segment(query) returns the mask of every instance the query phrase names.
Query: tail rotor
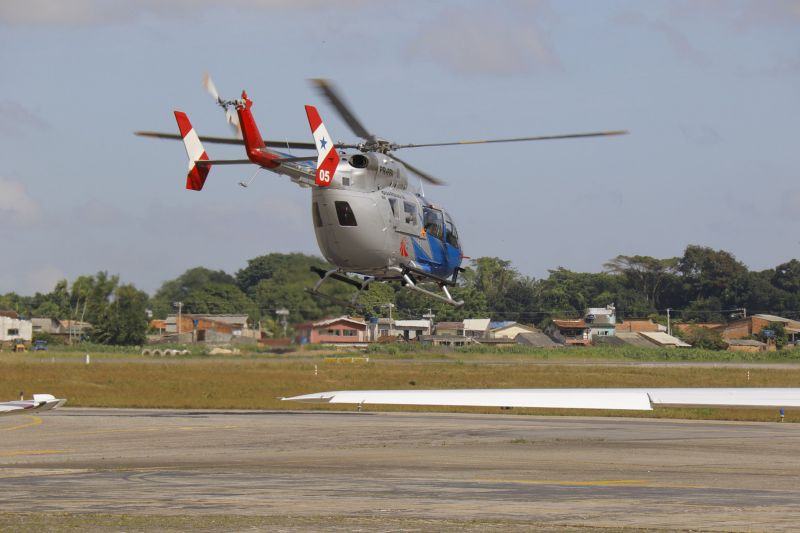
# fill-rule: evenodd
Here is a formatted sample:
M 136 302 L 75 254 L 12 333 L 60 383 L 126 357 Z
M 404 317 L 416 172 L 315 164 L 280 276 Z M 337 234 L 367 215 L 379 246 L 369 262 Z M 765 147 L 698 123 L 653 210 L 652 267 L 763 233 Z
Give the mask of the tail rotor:
M 231 109 L 233 103 L 222 99 L 213 81 L 207 72 L 203 75 L 203 85 L 218 105 L 224 109 L 227 122 L 233 131 L 235 136 L 241 140 L 242 137 L 241 127 L 237 115 Z

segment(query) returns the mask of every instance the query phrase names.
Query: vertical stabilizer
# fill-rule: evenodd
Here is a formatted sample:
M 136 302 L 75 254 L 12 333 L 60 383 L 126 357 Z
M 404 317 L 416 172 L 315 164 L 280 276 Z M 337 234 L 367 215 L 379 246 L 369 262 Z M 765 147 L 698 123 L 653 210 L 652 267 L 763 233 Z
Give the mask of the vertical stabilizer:
M 333 142 L 317 110 L 314 106 L 306 105 L 305 108 L 318 153 L 317 167 L 316 171 L 315 180 L 316 186 L 325 187 L 329 186 L 333 179 L 340 159 Z
M 198 165 L 197 161 L 208 161 L 209 158 L 196 132 L 192 126 L 186 114 L 180 111 L 174 112 L 189 161 L 189 165 L 186 183 L 186 189 L 200 191 L 203 187 L 206 179 L 211 168 L 211 165 Z
M 241 100 L 237 101 L 236 106 L 247 155 L 250 161 L 263 167 L 268 168 L 276 168 L 280 163 L 276 160 L 280 158 L 279 155 L 269 151 L 266 147 L 251 111 L 253 102 L 249 99 L 245 91 L 243 91 Z

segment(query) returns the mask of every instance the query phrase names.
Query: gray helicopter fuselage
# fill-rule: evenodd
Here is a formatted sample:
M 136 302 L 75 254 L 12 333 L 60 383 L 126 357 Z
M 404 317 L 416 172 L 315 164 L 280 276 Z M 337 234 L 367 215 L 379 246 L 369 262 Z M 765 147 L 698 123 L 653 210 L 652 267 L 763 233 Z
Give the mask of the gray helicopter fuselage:
M 371 152 L 342 156 L 330 186 L 312 188 L 312 214 L 315 233 L 320 250 L 328 261 L 345 270 L 370 276 L 383 277 L 395 275 L 397 267 L 409 266 L 441 278 L 449 277 L 460 266 L 462 255 L 456 229 L 450 216 L 442 209 L 431 204 L 414 190 L 410 190 L 405 167 L 386 154 Z

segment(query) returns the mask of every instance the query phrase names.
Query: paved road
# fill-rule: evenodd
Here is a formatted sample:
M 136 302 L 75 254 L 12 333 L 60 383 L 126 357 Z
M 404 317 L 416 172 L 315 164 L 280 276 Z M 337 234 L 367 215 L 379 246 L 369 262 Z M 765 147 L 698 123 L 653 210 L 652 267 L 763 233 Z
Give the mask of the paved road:
M 396 525 L 398 519 L 423 520 L 425 530 L 447 525 L 464 530 L 525 524 L 735 531 L 797 531 L 800 517 L 800 425 L 793 424 L 446 414 L 350 413 L 78 409 L 65 409 L 39 416 L 0 417 L 0 515 L 22 511 L 148 515 L 212 515 L 323 517 L 327 520 L 361 518 L 373 529 Z

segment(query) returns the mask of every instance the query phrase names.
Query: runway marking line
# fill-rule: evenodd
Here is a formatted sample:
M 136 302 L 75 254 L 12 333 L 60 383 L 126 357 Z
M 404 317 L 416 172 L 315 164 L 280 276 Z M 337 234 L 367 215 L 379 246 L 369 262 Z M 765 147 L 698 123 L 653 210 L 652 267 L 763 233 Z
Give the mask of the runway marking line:
M 114 429 L 87 431 L 69 432 L 59 433 L 57 436 L 63 437 L 68 436 L 79 436 L 96 435 L 120 433 L 144 433 L 148 432 L 181 431 L 226 430 L 244 428 L 249 426 L 233 425 L 225 426 L 204 426 L 148 427 L 124 429 Z
M 6 479 L 24 477 L 46 477 L 60 475 L 66 475 L 83 474 L 91 471 L 87 469 L 36 469 L 4 468 L 0 470 L 0 479 Z
M 42 420 L 40 417 L 32 415 L 22 415 L 31 419 L 31 422 L 7 428 L 1 428 L 0 431 L 9 431 L 21 429 L 36 426 L 42 424 Z
M 0 451 L 0 457 L 12 456 L 33 455 L 40 455 L 59 454 L 66 453 L 68 450 L 22 450 L 20 451 Z
M 658 488 L 688 488 L 699 489 L 704 487 L 692 485 L 687 485 L 665 484 L 654 483 L 650 480 L 633 479 L 613 480 L 592 480 L 582 481 L 578 480 L 574 481 L 552 480 L 526 480 L 504 479 L 478 479 L 474 481 L 485 483 L 508 483 L 519 484 L 542 485 L 581 486 L 628 486 Z
M 648 484 L 649 480 L 632 479 L 616 480 L 568 481 L 546 480 L 519 480 L 509 479 L 505 480 L 499 479 L 484 479 L 476 481 L 484 482 L 507 483 L 544 485 L 595 486 L 640 486 Z
M 75 432 L 67 432 L 56 435 L 60 437 L 71 436 L 77 436 L 98 435 L 118 433 L 135 433 L 158 432 L 163 430 L 160 428 L 136 428 L 132 429 L 116 429 Z

